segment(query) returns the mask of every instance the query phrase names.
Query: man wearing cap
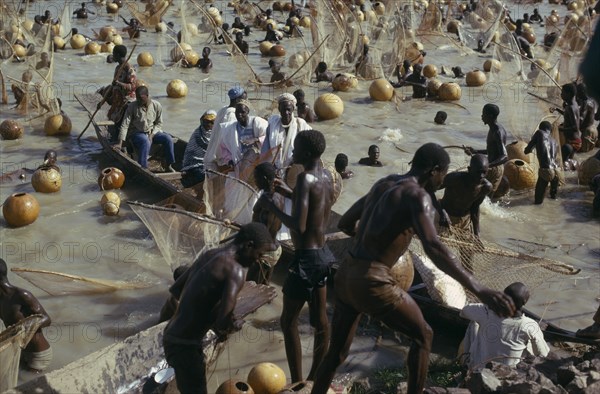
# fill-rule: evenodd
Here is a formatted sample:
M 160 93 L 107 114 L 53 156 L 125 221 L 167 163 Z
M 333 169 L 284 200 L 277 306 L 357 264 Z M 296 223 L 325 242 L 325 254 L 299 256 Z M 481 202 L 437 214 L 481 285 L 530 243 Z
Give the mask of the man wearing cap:
M 235 121 L 235 105 L 241 100 L 245 100 L 247 97 L 245 90 L 240 86 L 235 86 L 228 91 L 228 96 L 230 100 L 229 105 L 222 108 L 218 111 L 216 117 L 212 131 L 210 140 L 204 158 L 204 162 L 205 168 L 216 171 L 217 169 L 216 157 L 221 142 L 222 134 L 221 130 L 222 130 L 221 124 L 228 123 Z
M 152 143 L 163 145 L 164 155 L 164 160 L 163 169 L 167 172 L 176 172 L 171 165 L 175 162 L 174 153 L 174 146 L 173 141 L 170 135 L 162 130 L 162 107 L 159 102 L 150 98 L 148 90 L 146 86 L 140 86 L 135 90 L 136 97 L 136 101 L 128 105 L 119 130 L 118 142 L 114 148 L 121 150 L 123 141 L 128 139 L 135 149 L 138 155 L 138 162 L 143 168 L 147 168 L 149 151 Z
M 194 130 L 186 147 L 184 154 L 182 168 L 182 185 L 187 188 L 198 185 L 203 182 L 205 178 L 204 167 L 204 159 L 217 113 L 213 110 L 209 110 L 204 113 L 200 119 L 201 124 L 198 128 Z M 199 197 L 201 196 L 202 187 L 194 187 Z
M 118 130 L 126 110 L 129 103 L 135 101 L 136 97 L 135 93 L 136 85 L 136 75 L 134 67 L 126 60 L 127 48 L 123 45 L 116 45 L 113 50 L 113 60 L 119 64 L 115 68 L 113 85 L 106 87 L 112 91 L 106 96 L 105 91 L 101 93 L 107 98 L 107 101 L 111 106 L 108 112 L 108 118 L 115 123 L 115 130 Z M 103 105 L 102 101 L 98 105 L 98 109 Z

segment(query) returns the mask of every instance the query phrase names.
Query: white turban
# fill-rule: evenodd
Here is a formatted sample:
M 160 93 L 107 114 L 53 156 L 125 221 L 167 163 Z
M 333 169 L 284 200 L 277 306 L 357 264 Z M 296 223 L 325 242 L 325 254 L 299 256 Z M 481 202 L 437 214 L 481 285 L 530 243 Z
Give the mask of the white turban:
M 280 104 L 284 102 L 292 102 L 294 106 L 297 104 L 297 100 L 296 100 L 295 96 L 289 93 L 284 93 L 277 97 L 278 104 Z

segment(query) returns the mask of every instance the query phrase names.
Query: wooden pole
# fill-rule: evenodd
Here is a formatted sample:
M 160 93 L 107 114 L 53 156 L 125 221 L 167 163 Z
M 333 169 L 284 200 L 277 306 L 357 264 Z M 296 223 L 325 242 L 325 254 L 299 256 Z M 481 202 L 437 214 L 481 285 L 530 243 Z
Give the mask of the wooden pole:
M 111 89 L 107 89 L 101 101 L 98 105 L 97 108 L 91 116 L 88 123 L 80 134 L 77 139 L 80 140 L 80 139 L 92 122 L 95 116 L 100 109 L 102 105 L 106 102 L 108 96 L 112 89 L 112 86 Z M 137 46 L 137 42 L 133 47 L 128 57 L 124 63 L 120 65 L 119 69 L 118 69 L 115 77 L 113 80 L 113 82 L 117 81 L 124 67 L 129 61 L 134 51 Z

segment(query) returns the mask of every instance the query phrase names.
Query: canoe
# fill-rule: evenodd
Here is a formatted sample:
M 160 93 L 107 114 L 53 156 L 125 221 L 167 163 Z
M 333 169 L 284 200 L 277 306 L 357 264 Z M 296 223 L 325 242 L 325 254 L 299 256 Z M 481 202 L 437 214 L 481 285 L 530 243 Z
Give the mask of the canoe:
M 162 149 L 157 149 L 151 148 L 151 156 L 148 162 L 148 169 L 141 167 L 137 161 L 133 159 L 130 155 L 119 150 L 115 150 L 110 142 L 109 126 L 113 125 L 112 121 L 106 120 L 106 111 L 100 110 L 92 122 L 97 138 L 106 154 L 120 165 L 121 169 L 138 182 L 155 187 L 167 195 L 181 193 L 180 199 L 189 201 L 190 205 L 198 205 L 199 203 L 195 197 L 188 191 L 184 189 L 180 182 L 181 176 L 181 172 L 169 173 L 159 172 L 161 164 L 161 159 Z M 75 95 L 76 100 L 80 103 L 90 116 L 95 112 L 97 103 L 103 98 L 98 94 L 87 94 L 85 95 Z M 180 170 L 187 142 L 173 136 L 175 157 L 174 169 Z
M 13 394 L 22 393 L 141 393 L 144 385 L 153 383 L 154 374 L 167 368 L 162 345 L 163 332 L 167 322 L 163 322 L 75 361 L 62 368 L 48 373 L 5 392 Z M 273 287 L 247 282 L 238 296 L 234 313 L 236 317 L 243 318 L 275 298 L 276 292 Z M 224 348 L 225 342 L 217 343 L 216 335 L 210 330 L 203 340 L 204 350 L 208 369 L 215 362 Z

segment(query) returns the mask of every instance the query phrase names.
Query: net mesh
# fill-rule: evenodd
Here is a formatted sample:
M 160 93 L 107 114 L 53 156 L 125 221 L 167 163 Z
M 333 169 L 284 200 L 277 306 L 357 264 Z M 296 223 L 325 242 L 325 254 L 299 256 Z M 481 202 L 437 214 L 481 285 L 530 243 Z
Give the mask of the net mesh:
M 12 268 L 11 271 L 47 293 L 54 296 L 77 294 L 96 294 L 129 289 L 140 289 L 153 286 L 154 284 L 144 280 L 134 279 L 127 281 L 117 281 L 92 278 L 50 271 L 34 269 L 20 268 Z
M 500 291 L 514 282 L 522 282 L 532 291 L 539 287 L 552 278 L 562 275 L 574 275 L 580 272 L 571 266 L 560 262 L 541 257 L 513 251 L 502 247 L 494 243 L 476 238 L 471 232 L 453 227 L 451 230 L 440 234 L 440 239 L 455 255 L 459 257 L 464 267 L 471 272 L 480 283 L 492 289 Z M 412 252 L 425 255 L 421 242 L 412 242 L 410 248 Z M 477 302 L 476 296 L 467 292 L 469 301 Z
M 12 388 L 17 385 L 18 379 L 21 349 L 24 348 L 38 329 L 43 319 L 42 315 L 32 315 L 0 332 L 0 391 L 4 391 Z

